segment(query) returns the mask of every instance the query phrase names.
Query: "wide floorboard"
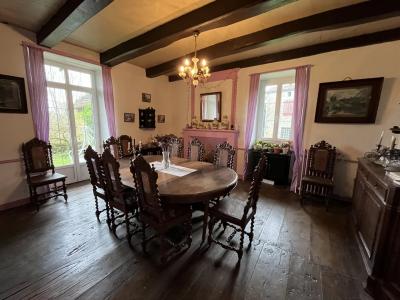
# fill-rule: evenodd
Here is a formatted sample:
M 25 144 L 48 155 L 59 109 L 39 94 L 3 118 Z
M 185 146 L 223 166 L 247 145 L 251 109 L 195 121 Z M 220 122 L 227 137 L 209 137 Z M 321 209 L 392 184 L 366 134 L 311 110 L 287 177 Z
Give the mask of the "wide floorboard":
M 62 199 L 50 200 L 37 212 L 29 206 L 0 214 L 0 299 L 46 299 L 50 298 L 69 299 L 291 299 L 368 299 L 362 288 L 362 283 L 366 276 L 352 231 L 349 206 L 335 205 L 327 212 L 322 204 L 311 204 L 301 207 L 297 197 L 286 190 L 263 184 L 260 195 L 255 228 L 255 240 L 251 248 L 244 254 L 241 264 L 237 265 L 236 253 L 225 250 L 217 245 L 199 248 L 201 235 L 201 223 L 194 223 L 194 240 L 189 250 L 164 267 L 157 263 L 157 241 L 151 242 L 149 255 L 144 255 L 141 250 L 139 237 L 133 239 L 134 249 L 130 249 L 124 237 L 124 227 L 117 230 L 120 238 L 116 238 L 108 229 L 103 215 L 101 223 L 95 218 L 93 197 L 90 184 L 75 184 L 68 188 L 69 200 L 66 205 Z M 245 200 L 247 196 L 248 184 L 241 182 L 232 194 Z

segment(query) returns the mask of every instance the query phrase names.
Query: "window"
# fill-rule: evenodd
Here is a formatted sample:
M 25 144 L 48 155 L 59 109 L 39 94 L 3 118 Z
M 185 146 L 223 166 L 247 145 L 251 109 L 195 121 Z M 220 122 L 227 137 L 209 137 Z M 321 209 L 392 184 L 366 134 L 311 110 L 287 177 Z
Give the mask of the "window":
M 49 110 L 49 140 L 52 145 L 54 165 L 58 167 L 77 165 L 84 163 L 84 149 L 89 145 L 96 147 L 98 138 L 97 113 L 95 82 L 94 75 L 92 71 L 52 61 L 46 60 L 45 65 L 45 70 L 47 82 L 47 86 Z
M 260 84 L 258 108 L 256 128 L 257 135 L 257 139 L 275 141 L 277 142 L 291 140 L 292 138 L 292 122 L 295 82 L 295 70 L 290 70 L 288 71 L 276 72 L 264 74 L 260 77 Z

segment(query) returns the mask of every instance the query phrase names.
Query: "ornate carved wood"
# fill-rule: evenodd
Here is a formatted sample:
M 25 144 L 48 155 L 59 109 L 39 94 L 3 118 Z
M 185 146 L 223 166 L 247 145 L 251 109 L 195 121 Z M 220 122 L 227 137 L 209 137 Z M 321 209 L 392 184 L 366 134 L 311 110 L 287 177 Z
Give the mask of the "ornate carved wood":
M 118 139 L 112 136 L 103 142 L 103 147 L 105 151 L 106 149 L 110 150 L 114 157 L 118 160 L 120 157 L 120 144 Z
M 61 174 L 55 173 L 52 155 L 52 148 L 50 144 L 36 138 L 34 138 L 21 146 L 24 158 L 25 170 L 27 177 L 27 181 L 29 188 L 31 201 L 36 205 L 37 210 L 39 210 L 39 199 L 42 195 L 43 201 L 54 197 L 63 196 L 66 202 L 68 197 L 66 191 L 65 181 L 67 177 Z M 42 192 L 38 193 L 37 189 L 42 186 L 46 186 L 49 188 L 44 188 Z M 61 182 L 61 186 L 56 185 Z M 51 170 L 51 174 L 47 173 Z M 54 187 L 50 187 L 51 184 Z
M 328 207 L 330 197 L 333 191 L 334 184 L 333 179 L 333 175 L 336 158 L 336 148 L 323 140 L 311 146 L 309 150 L 305 152 L 302 178 L 301 182 L 300 191 L 302 203 L 307 195 L 311 195 L 323 197 Z
M 193 138 L 189 144 L 188 149 L 188 158 L 191 160 L 199 161 L 203 161 L 204 159 L 204 152 L 205 154 L 204 146 L 200 140 L 196 138 Z
M 126 224 L 127 236 L 126 236 L 130 245 L 131 241 L 131 236 L 137 232 L 138 232 L 136 223 L 130 222 L 132 218 L 137 216 L 137 208 L 136 192 L 134 188 L 127 187 L 122 184 L 119 170 L 120 164 L 111 153 L 110 149 L 105 149 L 102 158 L 105 177 L 106 190 L 109 206 L 111 221 L 111 229 L 116 236 L 116 229 L 119 225 Z M 115 216 L 115 209 L 121 211 L 123 215 Z M 120 217 L 124 217 L 124 221 L 116 223 L 116 220 Z M 135 228 L 132 232 L 130 228 L 132 226 Z
M 232 169 L 234 161 L 235 151 L 234 147 L 231 145 L 226 141 L 224 143 L 220 144 L 217 145 L 216 150 L 214 156 L 214 165 L 219 166 L 223 166 L 228 167 Z
M 180 205 L 168 205 L 160 199 L 157 182 L 158 175 L 154 168 L 147 163 L 143 156 L 139 154 L 131 163 L 130 170 L 133 175 L 138 194 L 138 199 L 140 210 L 140 219 L 142 223 L 143 238 L 142 243 L 143 251 L 146 251 L 146 225 L 150 226 L 160 235 L 162 252 L 161 261 L 164 264 L 172 255 L 190 247 L 192 239 L 191 234 L 191 211 L 190 206 Z M 180 243 L 174 243 L 168 240 L 166 234 L 172 228 L 181 224 L 185 230 L 186 239 Z M 167 243 L 171 244 L 173 248 L 172 252 L 168 254 L 167 247 Z
M 216 243 L 226 249 L 235 251 L 238 255 L 240 263 L 243 253 L 244 236 L 248 235 L 250 243 L 249 244 L 249 249 L 250 249 L 254 235 L 254 222 L 262 179 L 264 174 L 267 162 L 267 158 L 263 155 L 259 161 L 253 173 L 253 179 L 250 188 L 247 202 L 244 205 L 243 201 L 226 197 L 213 206 L 209 208 L 210 214 L 208 241 L 209 245 L 213 242 Z M 219 222 L 220 220 L 225 230 L 227 226 L 233 228 L 233 233 L 228 237 L 227 244 L 213 237 L 213 231 L 215 224 Z M 238 248 L 231 245 L 230 243 L 236 233 L 240 233 L 240 242 Z M 250 232 L 245 231 L 246 227 L 250 221 Z
M 171 138 L 170 142 L 172 150 L 171 151 L 171 157 L 183 157 L 183 139 L 181 138 Z
M 120 153 L 120 157 L 129 157 L 133 155 L 134 143 L 135 145 L 134 138 L 132 141 L 132 137 L 127 135 L 121 135 L 118 140 L 118 142 L 120 149 L 119 148 Z
M 106 195 L 105 175 L 104 170 L 102 159 L 94 149 L 89 145 L 87 149 L 84 152 L 84 156 L 90 177 L 90 181 L 92 185 L 93 189 L 93 193 L 95 200 L 96 217 L 100 221 L 99 217 L 101 212 L 106 212 L 108 226 L 110 227 L 111 222 L 109 212 L 109 208 L 108 199 Z M 98 198 L 104 199 L 105 203 L 105 209 L 99 210 L 98 202 Z

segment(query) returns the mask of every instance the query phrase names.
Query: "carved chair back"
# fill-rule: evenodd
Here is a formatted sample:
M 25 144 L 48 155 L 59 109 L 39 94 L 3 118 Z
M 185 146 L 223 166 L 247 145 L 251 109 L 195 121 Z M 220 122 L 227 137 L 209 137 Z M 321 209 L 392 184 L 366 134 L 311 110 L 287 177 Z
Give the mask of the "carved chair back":
M 110 149 L 105 149 L 102 155 L 102 159 L 105 178 L 105 182 L 106 188 L 112 200 L 123 199 L 123 186 L 120 175 L 119 169 L 120 165 L 116 158 L 112 155 Z
M 120 145 L 119 140 L 112 136 L 103 142 L 103 146 L 104 150 L 106 150 L 108 149 L 117 160 L 120 159 Z
M 336 148 L 332 146 L 328 143 L 323 140 L 315 144 L 310 147 L 306 154 L 306 159 L 305 176 L 312 176 L 324 178 L 331 179 L 333 178 L 333 174 L 336 157 Z
M 51 170 L 53 174 L 55 173 L 53 161 L 52 156 L 52 146 L 48 143 L 37 138 L 33 138 L 33 139 L 22 145 L 22 148 L 25 165 L 26 173 L 29 179 L 31 174 L 37 173 L 44 172 Z
M 170 142 L 171 146 L 171 157 L 182 157 L 183 155 L 183 142 L 182 138 L 171 138 Z
M 193 138 L 191 142 L 189 143 L 188 152 L 188 158 L 193 161 L 203 161 L 204 159 L 204 155 L 205 149 L 204 151 L 204 146 L 201 142 L 201 141 L 196 138 Z
M 133 175 L 138 197 L 140 212 L 145 214 L 151 217 L 156 220 L 161 220 L 163 213 L 163 208 L 161 200 L 159 196 L 158 186 L 157 183 L 158 175 L 154 168 L 144 159 L 142 155 L 138 155 L 135 159 L 131 161 L 130 171 Z
M 244 213 L 242 219 L 242 220 L 246 219 L 250 209 L 252 209 L 252 213 L 256 213 L 258 198 L 259 200 L 259 193 L 261 185 L 265 171 L 267 163 L 267 157 L 264 155 L 262 155 L 257 165 L 254 170 L 253 174 L 253 178 L 251 184 L 246 205 L 244 209 Z
M 219 166 L 223 166 L 231 168 L 233 168 L 233 164 L 235 152 L 235 150 L 232 145 L 225 141 L 225 142 L 216 146 L 216 150 L 214 156 L 214 165 Z
M 106 189 L 105 184 L 105 176 L 102 159 L 94 149 L 89 145 L 87 149 L 84 152 L 84 157 L 87 165 L 91 183 L 94 188 L 96 187 L 104 190 Z
M 122 157 L 127 157 L 132 156 L 134 147 L 134 138 L 132 141 L 132 138 L 130 136 L 126 135 L 122 135 L 119 137 L 120 155 Z

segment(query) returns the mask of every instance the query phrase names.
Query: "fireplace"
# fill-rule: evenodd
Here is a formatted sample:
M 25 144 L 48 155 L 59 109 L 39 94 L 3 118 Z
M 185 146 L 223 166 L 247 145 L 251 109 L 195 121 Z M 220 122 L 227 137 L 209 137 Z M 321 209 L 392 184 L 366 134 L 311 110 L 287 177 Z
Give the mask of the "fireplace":
M 188 145 L 193 138 L 197 138 L 204 144 L 205 148 L 205 160 L 209 162 L 213 162 L 214 153 L 215 151 L 216 145 L 222 143 L 226 141 L 230 144 L 237 150 L 238 136 L 239 132 L 236 130 L 230 130 L 208 129 L 183 129 L 184 146 L 185 156 L 186 156 L 188 149 Z M 234 164 L 236 169 L 236 154 Z

